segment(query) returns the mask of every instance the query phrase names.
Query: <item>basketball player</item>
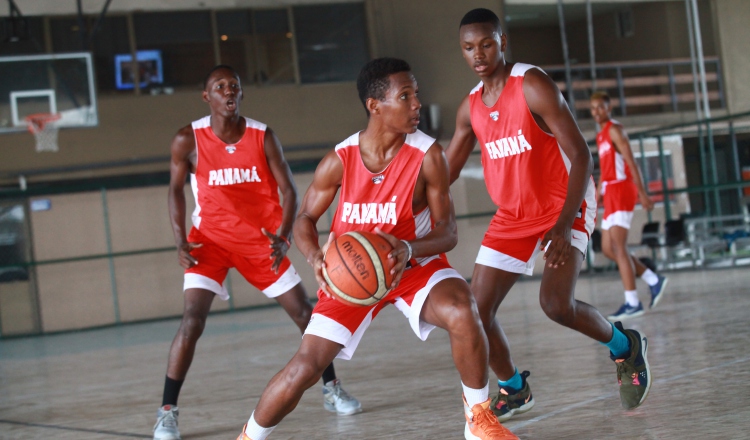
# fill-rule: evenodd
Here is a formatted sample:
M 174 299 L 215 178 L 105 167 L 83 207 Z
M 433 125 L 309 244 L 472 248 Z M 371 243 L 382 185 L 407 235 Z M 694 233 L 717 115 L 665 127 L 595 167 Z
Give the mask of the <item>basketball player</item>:
M 202 333 L 211 304 L 215 296 L 227 301 L 228 293 L 223 283 L 229 269 L 234 267 L 253 285 L 282 306 L 302 332 L 308 324 L 312 309 L 299 276 L 286 255 L 290 245 L 289 239 L 298 203 L 295 185 L 277 137 L 265 124 L 240 116 L 239 109 L 243 93 L 238 75 L 230 66 L 219 65 L 211 70 L 204 84 L 203 99 L 209 106 L 211 114 L 180 129 L 172 142 L 171 177 L 169 195 L 169 212 L 181 266 L 185 268 L 184 283 L 184 313 L 180 327 L 171 346 L 162 404 L 154 430 L 154 440 L 179 439 L 177 397 L 193 358 L 197 341 Z M 343 390 L 330 362 L 322 371 L 325 409 L 345 415 L 361 412 L 361 404 Z M 184 183 L 189 172 L 197 205 L 192 218 L 193 226 L 188 236 L 185 229 L 185 206 Z M 283 196 L 283 204 L 279 200 L 279 189 Z
M 638 297 L 635 281 L 636 274 L 649 285 L 651 294 L 650 308 L 654 307 L 662 298 L 668 279 L 653 272 L 627 251 L 627 239 L 636 202 L 640 200 L 643 208 L 650 211 L 653 207 L 634 159 L 627 135 L 619 122 L 611 119 L 610 98 L 606 92 L 594 92 L 590 98 L 590 112 L 601 129 L 596 138 L 600 163 L 600 177 L 597 189 L 597 202 L 603 201 L 605 210 L 601 225 L 602 233 L 602 250 L 606 257 L 616 262 L 624 286 L 625 303 L 614 313 L 607 317 L 612 322 L 640 316 L 644 313 L 644 308 Z
M 624 330 L 619 322 L 612 325 L 593 307 L 574 298 L 574 288 L 595 219 L 596 209 L 590 152 L 558 88 L 545 73 L 531 65 L 505 62 L 506 39 L 497 16 L 488 9 L 473 9 L 465 15 L 460 24 L 460 44 L 465 61 L 482 80 L 461 103 L 457 113 L 456 130 L 446 153 L 452 181 L 456 180 L 478 140 L 487 188 L 498 208 L 483 239 L 472 276 L 471 285 L 488 338 L 490 351 L 490 366 L 498 377 L 499 393 L 493 397 L 492 408 L 501 422 L 532 408 L 534 401 L 527 379 L 529 372 L 519 373 L 511 358 L 508 341 L 496 317 L 499 305 L 522 274 L 531 275 L 538 255 L 543 252 L 545 261 L 540 290 L 540 303 L 545 314 L 555 322 L 575 330 L 606 345 L 616 363 L 622 404 L 626 408 L 635 408 L 646 398 L 651 382 L 646 356 L 646 338 L 633 330 Z
M 347 359 L 352 357 L 365 330 L 382 308 L 391 302 L 404 313 L 413 331 L 424 341 L 435 326 L 449 331 L 453 359 L 462 381 L 466 423 L 464 433 L 466 439 L 517 439 L 515 435 L 500 425 L 489 408 L 486 341 L 469 287 L 461 276 L 439 255 L 453 248 L 457 240 L 455 217 L 449 186 L 448 170 L 441 146 L 432 138 L 417 130 L 421 105 L 417 96 L 417 84 L 406 61 L 392 58 L 380 58 L 365 64 L 358 77 L 357 88 L 369 118 L 367 128 L 343 141 L 324 157 L 303 200 L 294 230 L 299 248 L 313 268 L 320 286 L 317 303 L 299 350 L 288 364 L 271 380 L 238 440 L 264 440 L 274 428 L 297 404 L 306 389 L 313 385 L 325 367 L 336 357 Z M 369 307 L 352 307 L 332 298 L 322 273 L 323 256 L 333 237 L 354 230 L 376 231 L 395 247 L 389 257 L 387 270 L 394 274 L 392 289 L 383 300 Z M 328 242 L 322 249 L 318 243 L 317 222 L 330 206 L 340 189 L 340 198 Z M 370 216 L 360 210 L 374 206 L 394 212 L 394 216 Z

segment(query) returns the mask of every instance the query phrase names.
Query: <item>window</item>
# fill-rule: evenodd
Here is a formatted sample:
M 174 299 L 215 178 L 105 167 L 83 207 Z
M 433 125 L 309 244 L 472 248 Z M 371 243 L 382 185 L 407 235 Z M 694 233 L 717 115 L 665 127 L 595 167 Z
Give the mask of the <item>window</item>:
M 364 4 L 360 3 L 339 4 L 293 7 L 301 83 L 308 83 L 355 80 L 361 68 L 369 59 L 367 45 Z

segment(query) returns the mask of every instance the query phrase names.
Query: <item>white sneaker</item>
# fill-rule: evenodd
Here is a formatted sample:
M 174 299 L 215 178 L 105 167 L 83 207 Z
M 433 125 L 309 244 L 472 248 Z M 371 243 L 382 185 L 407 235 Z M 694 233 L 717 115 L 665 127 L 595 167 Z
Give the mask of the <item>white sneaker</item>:
M 340 379 L 336 379 L 327 383 L 323 387 L 324 405 L 325 409 L 331 412 L 335 412 L 340 415 L 352 415 L 362 411 L 361 403 L 355 398 L 347 393 L 342 387 Z
M 170 405 L 166 405 L 158 409 L 157 416 L 157 421 L 153 429 L 154 436 L 152 440 L 182 440 L 178 429 L 178 421 L 179 411 L 178 407 Z

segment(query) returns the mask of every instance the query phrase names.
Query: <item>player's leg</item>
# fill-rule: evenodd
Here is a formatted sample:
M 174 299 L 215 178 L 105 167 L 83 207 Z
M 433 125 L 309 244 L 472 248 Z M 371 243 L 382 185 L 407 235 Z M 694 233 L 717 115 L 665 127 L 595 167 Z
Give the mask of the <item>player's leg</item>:
M 262 291 L 267 297 L 275 299 L 282 307 L 298 327 L 301 333 L 304 332 L 310 320 L 313 308 L 305 289 L 297 272 L 287 257 L 282 260 L 277 274 L 271 269 L 272 260 L 266 258 L 254 259 L 235 257 L 233 260 L 238 271 L 253 285 Z M 337 377 L 333 363 L 330 363 L 322 373 L 324 406 L 329 411 L 342 415 L 352 415 L 362 411 L 361 403 L 344 389 L 341 382 Z
M 300 348 L 287 365 L 273 377 L 262 394 L 260 400 L 238 440 L 264 440 L 281 420 L 295 408 L 305 391 L 311 387 L 321 378 L 321 374 L 341 350 L 342 345 L 327 339 L 314 335 L 304 335 Z
M 167 372 L 165 379 L 162 404 L 157 413 L 157 421 L 153 430 L 155 440 L 177 440 L 181 438 L 178 428 L 178 422 L 179 410 L 177 406 L 177 401 L 181 388 L 193 359 L 197 341 L 201 335 L 205 326 L 205 322 L 215 295 L 213 292 L 203 289 L 187 289 L 184 294 L 184 311 L 180 326 L 174 338 L 169 352 Z
M 613 225 L 607 231 L 609 245 L 620 274 L 624 290 L 625 303 L 614 313 L 607 316 L 608 320 L 612 322 L 640 316 L 644 313 L 643 305 L 638 298 L 638 293 L 636 289 L 635 278 L 636 271 L 633 259 L 627 248 L 628 229 L 618 225 Z
M 446 278 L 435 284 L 430 290 L 421 309 L 421 319 L 427 323 L 445 329 L 449 334 L 452 356 L 461 379 L 464 393 L 464 402 L 466 422 L 465 439 L 518 439 L 515 435 L 501 425 L 490 408 L 489 389 L 487 366 L 489 350 L 486 337 L 477 308 L 469 287 L 462 278 Z
M 610 358 L 616 362 L 622 406 L 628 409 L 636 408 L 645 400 L 651 386 L 651 375 L 646 357 L 647 339 L 638 332 L 630 329 L 624 330 L 620 322 L 611 325 L 596 308 L 581 301 L 576 300 L 574 296 L 575 286 L 583 259 L 581 248 L 585 249 L 585 243 L 580 243 L 579 249 L 573 248 L 566 263 L 555 268 L 545 267 L 540 290 L 540 303 L 545 314 L 554 321 L 600 342 L 610 350 Z
M 651 299 L 649 307 L 653 308 L 661 301 L 668 282 L 668 278 L 653 271 L 637 258 L 633 254 L 631 257 L 635 270 L 635 275 L 647 283 L 650 289 Z

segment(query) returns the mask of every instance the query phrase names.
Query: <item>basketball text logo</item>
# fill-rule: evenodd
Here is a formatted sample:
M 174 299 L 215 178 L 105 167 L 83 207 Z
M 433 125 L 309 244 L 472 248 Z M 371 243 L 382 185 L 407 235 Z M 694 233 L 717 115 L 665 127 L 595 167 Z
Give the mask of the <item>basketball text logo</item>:
M 494 121 L 497 121 L 499 118 L 499 113 L 498 111 L 494 111 L 489 114 L 490 118 Z
M 360 280 L 365 280 L 369 278 L 370 272 L 362 261 L 363 257 L 354 249 L 350 241 L 345 241 L 342 246 L 343 250 L 352 258 L 351 263 L 354 267 L 359 273 Z
M 372 178 L 372 182 L 375 184 L 381 184 L 384 179 L 384 175 L 381 174 L 373 177 Z
M 249 182 L 261 182 L 254 165 L 251 169 L 229 168 L 209 171 L 209 179 L 208 186 L 223 185 L 231 185 Z
M 532 147 L 526 139 L 521 130 L 518 130 L 518 136 L 512 136 L 500 139 L 493 142 L 485 143 L 486 148 L 490 159 L 497 159 L 519 154 L 532 149 Z
M 343 222 L 353 224 L 397 224 L 396 203 L 395 203 L 397 196 L 393 196 L 392 201 L 385 203 L 357 203 L 343 202 L 343 214 L 341 220 Z
M 599 155 L 602 156 L 607 154 L 611 151 L 612 147 L 610 143 L 605 141 L 606 142 L 601 143 L 598 148 Z
M 236 146 L 232 145 L 224 147 L 229 154 L 233 154 L 236 150 Z

